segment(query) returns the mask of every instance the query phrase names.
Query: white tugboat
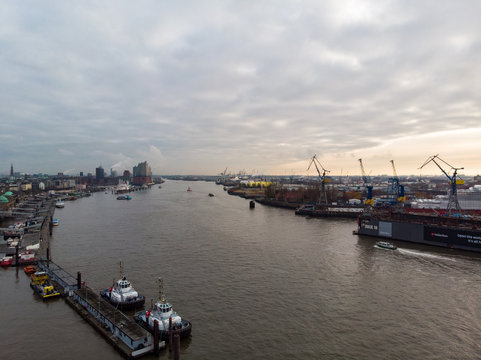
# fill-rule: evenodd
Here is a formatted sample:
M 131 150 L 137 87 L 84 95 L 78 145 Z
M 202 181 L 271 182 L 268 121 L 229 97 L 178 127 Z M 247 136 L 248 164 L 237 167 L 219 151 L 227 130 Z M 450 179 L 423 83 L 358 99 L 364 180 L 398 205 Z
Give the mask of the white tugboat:
M 143 306 L 145 302 L 145 297 L 134 290 L 130 283 L 123 274 L 123 269 L 122 262 L 120 262 L 120 278 L 111 288 L 100 291 L 100 295 L 112 304 L 122 310 L 137 309 Z
M 189 336 L 191 333 L 192 326 L 190 322 L 182 318 L 172 309 L 172 305 L 165 300 L 163 293 L 163 282 L 161 278 L 158 279 L 159 285 L 159 300 L 149 310 L 137 312 L 134 317 L 137 322 L 138 323 L 147 330 L 152 333 L 154 332 L 154 322 L 158 320 L 158 327 L 160 331 L 160 336 L 162 340 L 168 340 L 169 336 L 169 324 L 171 321 L 172 331 L 177 331 L 181 339 Z

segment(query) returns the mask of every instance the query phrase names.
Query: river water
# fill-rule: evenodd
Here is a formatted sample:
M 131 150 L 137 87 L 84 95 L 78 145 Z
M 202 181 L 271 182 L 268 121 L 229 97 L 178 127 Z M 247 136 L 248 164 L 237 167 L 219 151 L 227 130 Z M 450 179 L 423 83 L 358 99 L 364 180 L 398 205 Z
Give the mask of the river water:
M 374 248 L 375 238 L 353 236 L 356 220 L 338 219 L 313 219 L 295 216 L 293 211 L 257 205 L 252 211 L 247 200 L 231 196 L 213 183 L 168 181 L 161 186 L 133 193 L 131 201 L 118 201 L 113 194 L 95 193 L 92 197 L 66 203 L 65 209 L 56 209 L 55 215 L 60 221 L 51 241 L 52 259 L 74 275 L 80 270 L 87 285 L 97 290 L 107 288 L 119 275 L 119 260 L 124 263 L 124 272 L 137 290 L 146 296 L 147 302 L 158 297 L 157 277 L 163 277 L 166 298 L 178 313 L 193 324 L 192 338 L 181 343 L 181 359 L 436 359 L 443 358 L 472 359 L 481 357 L 481 302 L 481 255 L 399 242 L 397 251 Z M 35 297 L 21 268 L 0 269 L 0 359 L 120 359 L 120 355 L 61 299 L 44 302 Z M 169 351 L 162 351 L 160 359 L 170 359 Z

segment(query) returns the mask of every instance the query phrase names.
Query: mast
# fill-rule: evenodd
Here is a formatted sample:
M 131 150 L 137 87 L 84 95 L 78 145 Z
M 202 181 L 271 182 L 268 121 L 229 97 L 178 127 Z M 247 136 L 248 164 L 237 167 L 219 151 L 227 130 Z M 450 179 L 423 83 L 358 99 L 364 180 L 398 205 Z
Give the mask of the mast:
M 163 292 L 163 279 L 159 277 L 158 279 L 159 289 L 159 299 L 164 305 L 166 302 Z

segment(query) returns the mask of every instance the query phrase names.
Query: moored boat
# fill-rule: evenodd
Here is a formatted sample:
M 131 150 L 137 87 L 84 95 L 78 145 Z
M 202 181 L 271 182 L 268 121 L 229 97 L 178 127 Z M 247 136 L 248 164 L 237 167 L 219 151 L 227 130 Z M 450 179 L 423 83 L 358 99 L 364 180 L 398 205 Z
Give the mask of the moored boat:
M 378 241 L 375 246 L 386 249 L 395 250 L 397 249 L 397 246 L 389 242 L 383 241 Z
M 190 336 L 192 328 L 191 322 L 181 318 L 172 308 L 172 305 L 165 300 L 163 293 L 163 282 L 160 278 L 158 279 L 159 285 L 159 299 L 151 308 L 151 309 L 138 312 L 134 315 L 134 319 L 143 327 L 147 330 L 152 333 L 154 332 L 154 325 L 157 320 L 161 340 L 168 340 L 170 332 L 174 331 L 178 333 L 181 339 Z
M 35 273 L 36 270 L 35 267 L 36 266 L 30 265 L 24 267 L 24 272 L 27 274 L 31 274 Z
M 57 219 L 52 219 L 52 225 L 54 226 L 58 226 L 59 224 L 59 220 Z
M 36 263 L 35 253 L 28 251 L 27 251 L 19 254 L 18 262 L 22 265 L 28 265 Z
M 11 266 L 13 262 L 13 257 L 11 256 L 4 256 L 0 262 L 0 266 L 7 267 Z
M 123 274 L 123 270 L 122 263 L 120 263 L 120 278 L 111 288 L 100 291 L 100 295 L 112 304 L 122 310 L 137 309 L 143 306 L 145 302 L 145 297 L 137 292 Z
M 55 205 L 56 208 L 64 208 L 65 204 L 61 199 L 58 199 Z
M 41 298 L 46 299 L 54 297 L 60 296 L 60 294 L 50 282 L 48 276 L 46 272 L 36 272 L 31 275 L 31 283 L 30 285 L 32 288 Z

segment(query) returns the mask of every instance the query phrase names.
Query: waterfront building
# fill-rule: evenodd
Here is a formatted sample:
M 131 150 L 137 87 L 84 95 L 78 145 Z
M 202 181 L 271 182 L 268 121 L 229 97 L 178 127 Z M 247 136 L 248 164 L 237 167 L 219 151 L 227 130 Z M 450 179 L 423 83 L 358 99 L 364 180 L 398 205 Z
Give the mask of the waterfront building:
M 140 185 L 147 184 L 152 182 L 152 174 L 150 166 L 148 165 L 146 161 L 144 161 L 133 167 L 133 177 L 132 184 L 136 185 Z

